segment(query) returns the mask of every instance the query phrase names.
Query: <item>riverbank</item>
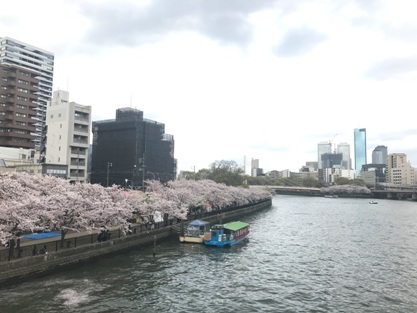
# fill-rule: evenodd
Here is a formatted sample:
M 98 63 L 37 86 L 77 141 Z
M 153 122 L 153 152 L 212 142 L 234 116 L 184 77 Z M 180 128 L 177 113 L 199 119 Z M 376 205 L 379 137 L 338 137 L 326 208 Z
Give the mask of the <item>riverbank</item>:
M 0 250 L 0 285 L 3 286 L 22 282 L 24 280 L 39 276 L 46 275 L 69 266 L 77 264 L 81 262 L 90 262 L 104 255 L 115 253 L 119 253 L 125 250 L 136 249 L 139 247 L 152 244 L 172 236 L 178 236 L 181 223 L 177 223 L 173 220 L 146 225 L 142 224 L 133 224 L 129 234 L 123 235 L 120 229 L 113 229 L 109 231 L 110 236 L 104 241 L 97 242 L 98 233 L 84 232 L 68 234 L 61 248 L 59 237 L 36 240 L 26 240 L 22 241 L 20 251 L 14 251 L 13 255 L 8 255 L 9 249 L 4 248 Z M 194 213 L 189 219 L 202 218 L 211 222 L 226 222 L 248 214 L 252 214 L 256 212 L 271 206 L 273 200 L 270 199 L 256 203 L 234 208 L 228 208 L 203 214 Z M 45 245 L 49 253 L 32 256 L 32 251 L 35 245 L 40 249 Z

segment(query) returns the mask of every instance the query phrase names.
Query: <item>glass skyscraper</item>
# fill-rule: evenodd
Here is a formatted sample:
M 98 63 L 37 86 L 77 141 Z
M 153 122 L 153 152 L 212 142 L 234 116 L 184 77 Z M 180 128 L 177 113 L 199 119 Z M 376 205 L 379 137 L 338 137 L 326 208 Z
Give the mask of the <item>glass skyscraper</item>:
M 385 164 L 386 166 L 388 151 L 387 153 L 388 148 L 386 146 L 380 145 L 379 144 L 374 150 L 372 154 L 372 163 L 375 164 Z
M 354 143 L 355 165 L 355 172 L 356 176 L 358 176 L 361 170 L 363 165 L 367 164 L 366 138 L 366 129 L 364 128 L 357 128 L 359 129 L 354 129 Z
M 325 153 L 330 154 L 332 151 L 332 146 L 331 142 L 324 141 L 319 143 L 318 144 L 318 159 L 317 157 L 318 163 L 318 169 L 322 169 L 323 167 L 323 162 L 322 155 L 327 154 Z
M 351 169 L 350 147 L 351 146 L 347 143 L 339 143 L 337 147 L 337 151 L 343 155 L 342 164 L 342 169 Z

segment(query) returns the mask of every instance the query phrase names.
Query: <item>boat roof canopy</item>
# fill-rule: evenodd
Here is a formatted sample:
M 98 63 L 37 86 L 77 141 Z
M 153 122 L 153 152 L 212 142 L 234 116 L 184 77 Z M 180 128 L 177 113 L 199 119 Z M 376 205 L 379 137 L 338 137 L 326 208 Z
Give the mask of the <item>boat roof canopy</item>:
M 209 222 L 200 220 L 195 220 L 191 222 L 190 221 L 189 226 L 203 226 L 209 224 Z
M 236 231 L 238 230 L 249 226 L 249 224 L 244 222 L 236 221 L 234 222 L 232 222 L 224 224 L 224 228 L 227 229 L 234 231 Z

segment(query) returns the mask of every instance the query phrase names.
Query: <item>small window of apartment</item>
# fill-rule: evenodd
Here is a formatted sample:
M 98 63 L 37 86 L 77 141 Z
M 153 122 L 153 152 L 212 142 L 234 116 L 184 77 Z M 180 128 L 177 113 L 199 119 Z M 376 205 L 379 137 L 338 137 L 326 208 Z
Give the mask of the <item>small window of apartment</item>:
M 28 90 L 23 88 L 17 88 L 17 89 L 19 92 L 28 93 Z

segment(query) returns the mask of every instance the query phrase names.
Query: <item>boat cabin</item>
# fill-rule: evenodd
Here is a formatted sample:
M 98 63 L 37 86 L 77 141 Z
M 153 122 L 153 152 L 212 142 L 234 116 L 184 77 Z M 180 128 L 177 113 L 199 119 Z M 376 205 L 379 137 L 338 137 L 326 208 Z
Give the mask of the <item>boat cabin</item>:
M 239 221 L 235 221 L 237 222 L 232 222 L 224 224 L 216 224 L 211 227 L 209 236 L 206 236 L 205 239 L 212 242 L 228 242 L 232 241 L 233 242 L 237 240 L 241 239 L 247 236 L 249 232 L 249 224 Z
M 207 232 L 210 230 L 210 223 L 206 221 L 198 220 L 194 220 L 188 224 L 187 230 L 187 234 L 186 235 L 190 237 L 198 237 L 202 236 Z

